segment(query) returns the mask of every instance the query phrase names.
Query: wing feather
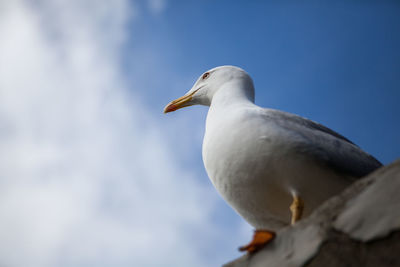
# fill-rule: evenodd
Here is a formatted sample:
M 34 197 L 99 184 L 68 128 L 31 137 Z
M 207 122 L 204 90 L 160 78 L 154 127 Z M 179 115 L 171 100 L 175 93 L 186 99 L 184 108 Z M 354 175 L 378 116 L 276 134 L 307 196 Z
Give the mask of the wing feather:
M 318 123 L 300 116 L 272 109 L 265 109 L 265 114 L 269 120 L 271 120 L 280 127 L 284 128 L 289 131 L 298 136 L 301 141 L 297 142 L 295 148 L 297 152 L 307 154 L 324 165 L 328 166 L 345 175 L 356 178 L 362 177 L 368 174 L 383 165 L 379 161 L 356 145 L 348 139 L 334 131 Z

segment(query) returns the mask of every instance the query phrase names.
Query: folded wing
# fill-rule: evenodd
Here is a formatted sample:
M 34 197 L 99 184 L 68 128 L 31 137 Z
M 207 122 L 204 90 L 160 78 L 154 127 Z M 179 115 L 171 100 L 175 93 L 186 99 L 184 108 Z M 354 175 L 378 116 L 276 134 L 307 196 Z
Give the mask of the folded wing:
M 383 165 L 379 161 L 346 138 L 332 130 L 320 124 L 305 118 L 293 114 L 271 109 L 265 109 L 265 113 L 266 119 L 271 120 L 278 126 L 283 128 L 292 134 L 297 136 L 295 146 L 296 153 L 304 153 L 313 158 L 321 164 L 332 168 L 338 172 L 350 177 L 357 178 L 362 177 L 368 174 Z

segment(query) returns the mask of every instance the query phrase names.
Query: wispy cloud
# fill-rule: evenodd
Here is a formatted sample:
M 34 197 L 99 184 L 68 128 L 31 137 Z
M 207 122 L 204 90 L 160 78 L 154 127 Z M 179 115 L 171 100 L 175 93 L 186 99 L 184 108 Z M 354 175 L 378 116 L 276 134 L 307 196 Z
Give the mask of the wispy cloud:
M 207 260 L 201 257 L 198 249 L 203 245 L 190 239 L 189 233 L 206 232 L 212 228 L 211 218 L 213 199 L 195 179 L 189 179 L 195 175 L 170 156 L 170 148 L 163 138 L 155 121 L 140 102 L 134 90 L 128 90 L 119 62 L 127 31 L 125 26 L 136 12 L 129 1 L 10 1 L 2 4 L 0 20 L 0 160 L 0 266 L 203 266 Z M 161 3 L 152 4 L 158 10 Z

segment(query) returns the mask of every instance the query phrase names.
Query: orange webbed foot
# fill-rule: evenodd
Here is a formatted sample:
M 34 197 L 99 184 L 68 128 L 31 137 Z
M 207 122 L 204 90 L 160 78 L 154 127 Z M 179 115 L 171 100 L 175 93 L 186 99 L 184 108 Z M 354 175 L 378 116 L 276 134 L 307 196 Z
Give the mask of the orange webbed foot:
M 265 230 L 255 230 L 253 238 L 253 240 L 248 244 L 239 248 L 239 251 L 246 251 L 250 254 L 251 254 L 259 250 L 269 243 L 274 239 L 275 235 L 275 233 L 271 231 Z

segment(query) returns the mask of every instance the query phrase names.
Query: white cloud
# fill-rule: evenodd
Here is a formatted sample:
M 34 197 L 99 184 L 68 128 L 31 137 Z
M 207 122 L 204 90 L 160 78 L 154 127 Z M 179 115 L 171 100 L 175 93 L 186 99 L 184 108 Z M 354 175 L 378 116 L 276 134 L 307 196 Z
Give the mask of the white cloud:
M 193 177 L 193 173 L 185 169 L 170 155 L 171 147 L 165 142 L 155 120 L 137 99 L 138 95 L 128 89 L 120 68 L 121 47 L 127 35 L 126 25 L 136 10 L 128 1 L 11 1 L 0 3 L 0 128 L 0 266 L 203 266 L 208 261 L 199 254 L 200 242 L 191 240 L 194 235 L 212 234 L 210 219 L 213 199 Z

